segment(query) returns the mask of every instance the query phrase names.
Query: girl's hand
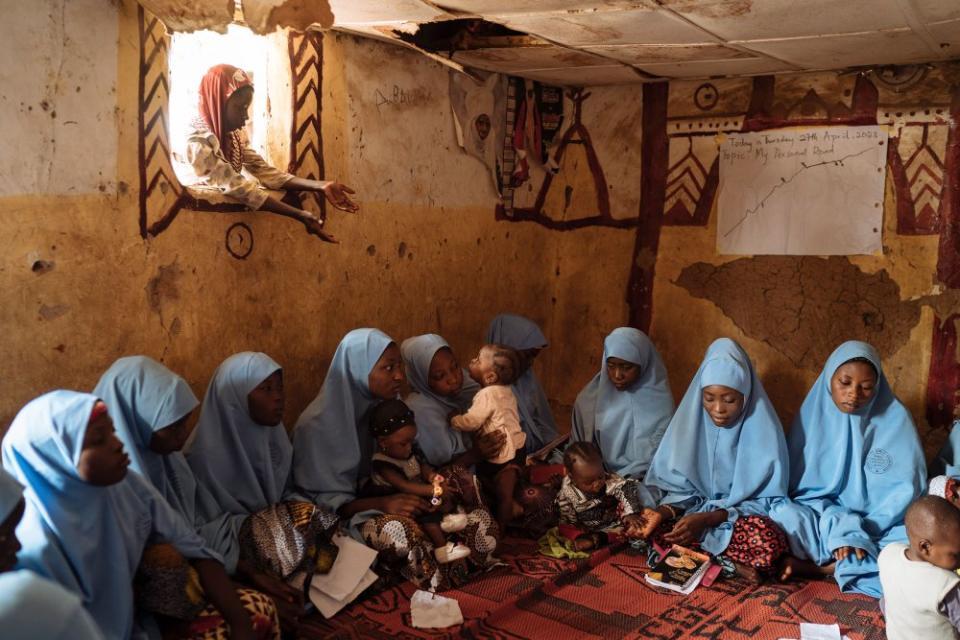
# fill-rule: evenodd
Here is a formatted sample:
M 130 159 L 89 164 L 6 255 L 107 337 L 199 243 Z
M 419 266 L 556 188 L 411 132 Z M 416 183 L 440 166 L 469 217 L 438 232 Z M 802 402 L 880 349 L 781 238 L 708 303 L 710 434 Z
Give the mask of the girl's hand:
M 334 181 L 325 185 L 322 190 L 327 200 L 336 208 L 344 211 L 353 213 L 359 211 L 359 206 L 350 199 L 347 194 L 353 194 L 355 193 L 350 187 Z
M 705 513 L 698 513 L 685 516 L 679 519 L 670 532 L 664 534 L 664 540 L 671 544 L 688 545 L 699 542 L 705 530 L 711 526 L 711 514 Z
M 326 232 L 323 228 L 323 223 L 311 213 L 304 211 L 304 217 L 303 222 L 307 230 L 308 234 L 318 236 L 323 242 L 336 243 L 340 243 L 333 235 Z
M 625 535 L 630 538 L 645 539 L 649 537 L 661 522 L 663 518 L 659 512 L 645 508 L 642 513 L 624 516 L 623 521 L 625 528 Z
M 505 446 L 507 437 L 503 431 L 495 431 L 474 438 L 474 447 L 480 455 L 482 459 L 486 460 L 496 457 Z
M 866 551 L 860 548 L 849 546 L 841 546 L 833 551 L 833 555 L 836 561 L 840 562 L 848 558 L 853 554 L 856 558 L 858 562 L 862 561 L 868 555 Z
M 428 502 L 419 496 L 408 494 L 394 494 L 383 499 L 383 503 L 381 510 L 386 514 L 413 518 L 431 509 Z

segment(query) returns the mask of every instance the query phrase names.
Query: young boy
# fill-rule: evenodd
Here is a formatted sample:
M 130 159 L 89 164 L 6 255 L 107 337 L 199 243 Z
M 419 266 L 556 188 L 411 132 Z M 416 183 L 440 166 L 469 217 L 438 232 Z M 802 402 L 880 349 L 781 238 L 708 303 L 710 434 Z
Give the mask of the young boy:
M 960 578 L 954 573 L 960 566 L 960 512 L 943 498 L 927 495 L 916 499 L 907 510 L 905 518 L 909 546 L 899 543 L 888 544 L 880 553 L 878 563 L 884 596 L 887 636 L 888 640 L 940 640 L 960 637 Z
M 377 444 L 377 450 L 371 458 L 371 491 L 380 495 L 403 493 L 421 496 L 427 499 L 439 498 L 438 504 L 433 505 L 433 510 L 416 519 L 435 547 L 434 553 L 438 563 L 444 564 L 469 556 L 471 552 L 467 546 L 448 541 L 446 535 L 464 529 L 467 524 L 466 514 L 450 513 L 455 507 L 450 488 L 414 446 L 417 433 L 414 414 L 405 403 L 396 398 L 380 402 L 371 412 L 370 427 Z M 444 491 L 440 496 L 434 491 L 437 485 Z
M 466 432 L 479 431 L 480 435 L 500 431 L 506 435 L 506 442 L 498 454 L 476 465 L 477 475 L 493 484 L 497 498 L 497 519 L 502 531 L 515 518 L 522 514 L 522 508 L 514 499 L 514 492 L 522 467 L 526 434 L 522 431 L 518 414 L 517 402 L 510 385 L 515 381 L 520 368 L 519 356 L 515 350 L 501 345 L 487 344 L 481 348 L 478 355 L 468 365 L 469 376 L 483 387 L 475 396 L 468 412 L 460 415 L 452 414 L 449 421 L 453 428 Z
M 604 470 L 601 451 L 594 442 L 578 441 L 569 445 L 564 452 L 563 462 L 567 472 L 555 501 L 560 515 L 559 526 L 560 534 L 572 540 L 578 551 L 587 551 L 601 547 L 620 537 L 643 537 L 655 528 L 663 516 L 643 505 L 639 482 Z

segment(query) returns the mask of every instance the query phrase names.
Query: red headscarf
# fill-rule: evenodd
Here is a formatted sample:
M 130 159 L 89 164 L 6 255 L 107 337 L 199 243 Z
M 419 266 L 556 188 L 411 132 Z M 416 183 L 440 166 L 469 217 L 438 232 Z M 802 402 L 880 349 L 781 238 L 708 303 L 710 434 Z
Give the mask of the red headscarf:
M 223 110 L 230 96 L 237 90 L 246 86 L 253 86 L 249 76 L 242 70 L 228 64 L 219 64 L 210 68 L 201 80 L 199 91 L 199 111 L 202 121 L 219 140 L 223 154 L 239 172 L 242 167 L 242 150 L 238 131 L 224 132 L 222 125 Z

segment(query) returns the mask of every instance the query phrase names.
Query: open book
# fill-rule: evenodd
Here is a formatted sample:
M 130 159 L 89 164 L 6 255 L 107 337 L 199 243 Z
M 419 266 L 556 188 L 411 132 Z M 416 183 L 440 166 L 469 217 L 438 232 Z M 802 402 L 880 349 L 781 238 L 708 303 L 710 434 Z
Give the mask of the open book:
M 686 595 L 690 593 L 697 587 L 710 566 L 710 558 L 706 555 L 678 545 L 673 545 L 657 564 L 652 567 L 645 577 L 646 582 L 653 585 L 675 591 Z

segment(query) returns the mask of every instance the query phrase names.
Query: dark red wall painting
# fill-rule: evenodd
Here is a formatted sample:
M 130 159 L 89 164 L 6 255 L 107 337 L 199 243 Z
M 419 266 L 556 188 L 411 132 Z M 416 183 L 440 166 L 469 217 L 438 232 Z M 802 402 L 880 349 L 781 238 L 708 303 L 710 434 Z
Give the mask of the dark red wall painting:
M 605 226 L 619 228 L 631 228 L 638 225 L 636 218 L 617 219 L 612 216 L 607 181 L 593 145 L 589 131 L 582 121 L 582 104 L 591 95 L 580 90 L 567 93 L 574 106 L 573 122 L 566 130 L 558 143 L 553 158 L 555 166 L 562 166 L 564 156 L 573 145 L 582 146 L 586 156 L 589 170 L 592 177 L 596 194 L 597 214 L 590 216 L 557 220 L 544 211 L 544 204 L 555 181 L 555 174 L 547 171 L 533 206 L 528 208 L 510 207 L 509 212 L 503 204 L 499 204 L 496 209 L 496 218 L 500 220 L 523 221 L 532 221 L 554 230 L 564 231 L 594 226 Z
M 652 317 L 654 276 L 662 222 L 667 178 L 668 137 L 666 129 L 668 96 L 668 83 L 647 83 L 643 85 L 642 116 L 641 188 L 639 219 L 630 270 L 627 292 L 630 325 L 648 333 Z
M 937 270 L 937 279 L 946 286 L 952 288 L 960 288 L 960 130 L 960 84 L 953 88 L 952 102 L 950 108 L 950 126 L 947 139 L 944 166 L 945 179 L 940 204 L 940 237 Z
M 323 148 L 321 126 L 322 57 L 323 35 L 317 31 L 299 32 L 291 31 L 288 41 L 291 70 L 291 83 L 294 111 L 291 128 L 290 160 L 287 171 L 300 177 L 322 180 L 324 175 Z M 326 200 L 315 192 L 307 192 L 302 199 L 303 207 L 321 215 L 321 220 L 326 218 Z
M 958 342 L 958 327 L 960 327 L 960 314 L 954 314 L 943 320 L 939 318 L 934 319 L 931 359 L 926 396 L 926 418 L 931 428 L 947 429 L 960 414 L 960 359 L 960 352 Z
M 247 209 L 241 204 L 208 201 L 180 184 L 171 164 L 167 113 L 169 98 L 168 59 L 170 40 L 162 21 L 138 6 L 140 51 L 139 76 L 138 158 L 140 179 L 139 208 L 140 235 L 145 238 L 157 236 L 169 227 L 181 210 L 224 212 L 239 212 Z M 323 173 L 322 140 L 320 129 L 322 66 L 322 35 L 317 32 L 290 32 L 288 44 L 294 112 L 292 117 L 289 172 L 302 176 L 321 180 Z M 301 200 L 303 208 L 323 215 L 325 202 L 313 193 Z M 226 242 L 230 247 L 231 238 L 228 231 Z

